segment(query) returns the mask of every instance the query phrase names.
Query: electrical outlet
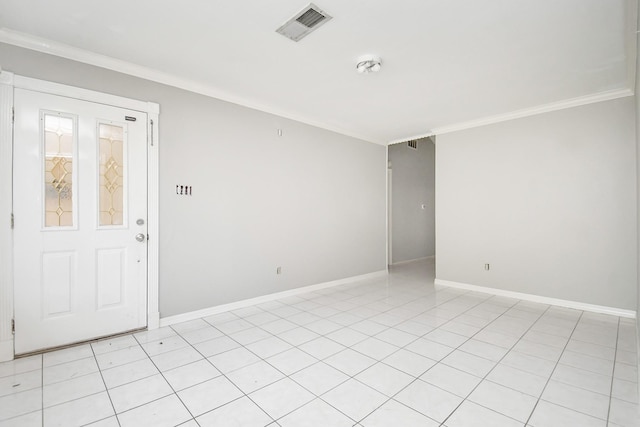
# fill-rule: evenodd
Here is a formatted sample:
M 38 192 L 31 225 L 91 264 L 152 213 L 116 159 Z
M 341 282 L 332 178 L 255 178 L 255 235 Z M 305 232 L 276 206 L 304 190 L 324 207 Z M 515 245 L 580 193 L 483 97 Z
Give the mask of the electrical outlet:
M 489 263 L 485 263 L 484 268 L 485 270 L 489 271 L 490 269 L 490 265 Z
M 276 274 L 280 275 L 282 270 L 282 269 L 279 265 L 276 270 Z

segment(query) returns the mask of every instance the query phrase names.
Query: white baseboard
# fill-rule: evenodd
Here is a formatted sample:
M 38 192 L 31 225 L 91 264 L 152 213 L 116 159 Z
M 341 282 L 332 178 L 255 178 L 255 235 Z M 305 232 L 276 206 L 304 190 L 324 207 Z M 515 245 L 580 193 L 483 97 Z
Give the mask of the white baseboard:
M 0 341 L 0 362 L 9 361 L 14 359 L 14 344 L 13 340 L 6 340 L 4 341 Z
M 390 265 L 392 266 L 396 266 L 405 264 L 433 259 L 435 258 L 435 255 L 413 259 L 395 262 L 392 264 Z
M 558 306 L 597 313 L 613 315 L 628 318 L 636 318 L 637 311 L 597 305 L 574 301 L 554 298 L 493 288 L 463 283 L 439 279 L 435 279 L 433 284 L 449 287 L 485 293 L 539 303 Z
M 366 274 L 308 286 L 298 288 L 257 297 L 203 309 L 171 316 L 160 318 L 160 327 L 168 326 L 177 323 L 183 322 L 251 306 L 279 299 L 297 295 L 313 291 L 369 279 L 373 279 L 388 276 L 388 270 L 382 270 L 380 271 Z

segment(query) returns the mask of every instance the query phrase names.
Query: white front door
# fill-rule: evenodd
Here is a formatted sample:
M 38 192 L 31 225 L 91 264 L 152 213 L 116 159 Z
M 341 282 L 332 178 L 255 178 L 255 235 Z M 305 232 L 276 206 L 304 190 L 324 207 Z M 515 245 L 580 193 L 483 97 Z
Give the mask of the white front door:
M 13 186 L 14 208 L 14 276 L 15 354 L 21 354 L 145 327 L 147 323 L 147 242 L 147 113 L 22 89 L 15 89 L 14 166 Z

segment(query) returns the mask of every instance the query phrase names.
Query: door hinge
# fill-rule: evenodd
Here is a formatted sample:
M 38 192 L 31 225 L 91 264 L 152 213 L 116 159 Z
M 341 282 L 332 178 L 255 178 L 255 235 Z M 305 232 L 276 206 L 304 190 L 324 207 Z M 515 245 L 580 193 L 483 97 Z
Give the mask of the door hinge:
M 12 107 L 12 124 L 16 123 L 15 122 L 15 109 L 16 108 Z
M 11 322 L 11 331 L 14 336 L 15 334 L 15 319 L 12 319 Z
M 14 219 L 14 215 L 15 214 L 11 213 L 10 223 L 11 227 L 11 229 L 14 229 L 15 222 Z
M 154 123 L 153 119 L 150 119 L 150 145 L 153 146 L 154 144 Z

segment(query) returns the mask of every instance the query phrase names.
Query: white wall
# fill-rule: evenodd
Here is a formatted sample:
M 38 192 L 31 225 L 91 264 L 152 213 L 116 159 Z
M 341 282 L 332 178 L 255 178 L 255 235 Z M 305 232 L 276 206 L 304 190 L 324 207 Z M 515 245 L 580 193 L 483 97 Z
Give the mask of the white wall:
M 637 260 L 636 169 L 634 99 L 630 97 L 534 116 L 438 136 L 436 148 L 436 275 L 439 279 L 632 310 L 636 310 L 637 286 L 636 266 Z M 484 263 L 490 263 L 490 271 L 484 271 Z
M 6 45 L 0 44 L 0 67 L 18 74 L 158 103 L 161 107 L 160 121 L 160 312 L 164 317 L 294 288 L 384 270 L 386 266 L 385 222 L 386 200 L 386 147 L 377 145 L 200 95 L 91 66 Z M 193 197 L 176 197 L 175 184 L 193 186 Z M 282 266 L 282 275 L 276 275 L 277 266 Z M 278 136 L 277 129 L 282 129 L 283 137 Z
M 418 150 L 410 149 L 406 143 L 394 144 L 388 147 L 389 161 L 392 167 L 392 259 L 393 263 L 433 256 L 435 252 L 435 146 L 429 137 L 417 141 L 418 145 Z M 422 203 L 426 205 L 424 211 L 421 207 Z

